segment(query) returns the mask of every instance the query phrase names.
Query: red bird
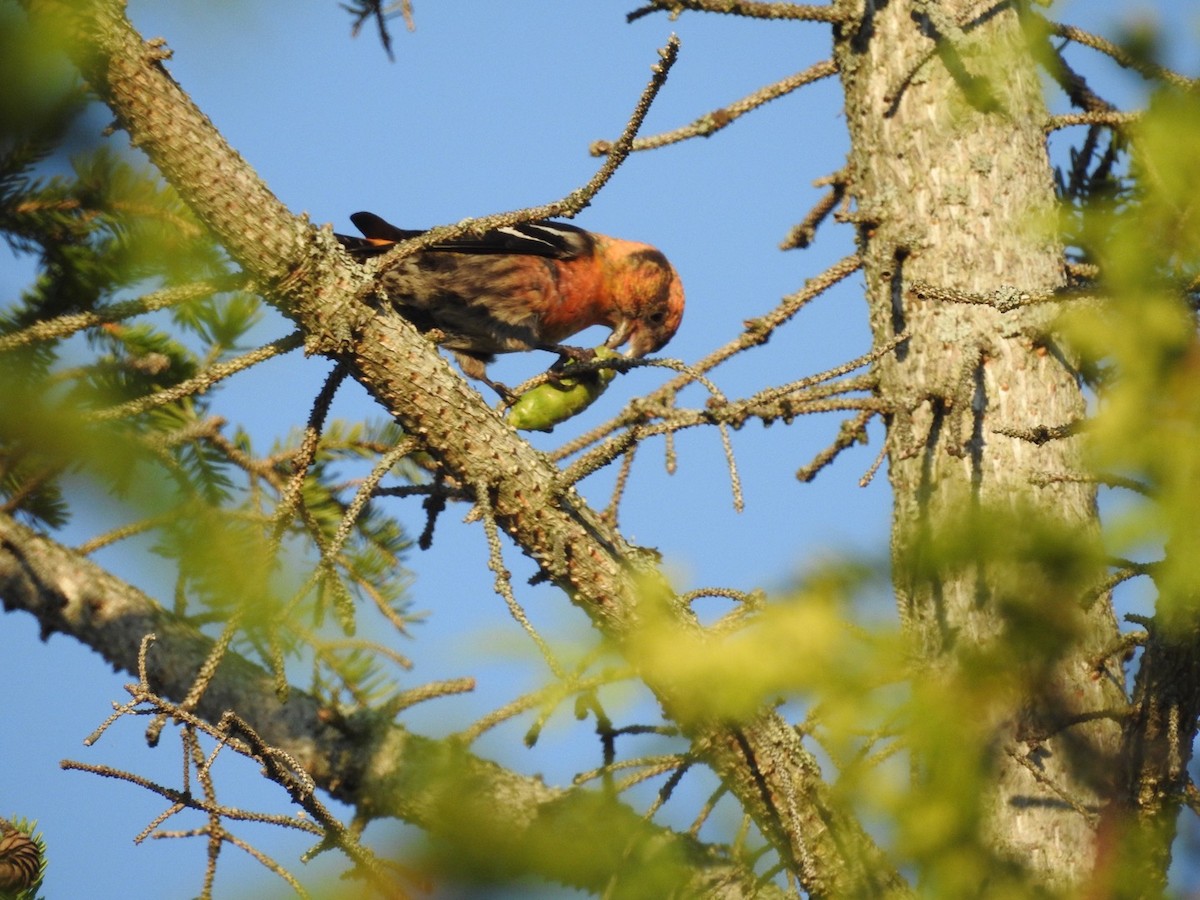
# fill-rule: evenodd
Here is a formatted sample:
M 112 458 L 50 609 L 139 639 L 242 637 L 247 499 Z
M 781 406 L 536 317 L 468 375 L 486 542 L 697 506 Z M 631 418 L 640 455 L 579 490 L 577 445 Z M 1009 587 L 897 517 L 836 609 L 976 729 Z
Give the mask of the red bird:
M 640 357 L 664 347 L 678 329 L 684 309 L 684 294 L 678 275 L 661 252 L 649 245 L 612 238 L 559 222 L 540 220 L 436 244 L 405 258 L 381 275 L 380 288 L 399 311 L 423 332 L 436 329 L 442 333 L 441 345 L 452 351 L 466 375 L 490 384 L 485 367 L 499 353 L 543 349 L 574 357 L 587 352 L 561 345 L 562 341 L 595 324 L 613 329 L 604 346 L 614 349 L 628 342 L 627 356 Z M 357 212 L 350 217 L 365 237 L 336 236 L 351 254 L 360 259 L 385 253 L 396 243 L 424 233 L 397 228 L 370 212 Z

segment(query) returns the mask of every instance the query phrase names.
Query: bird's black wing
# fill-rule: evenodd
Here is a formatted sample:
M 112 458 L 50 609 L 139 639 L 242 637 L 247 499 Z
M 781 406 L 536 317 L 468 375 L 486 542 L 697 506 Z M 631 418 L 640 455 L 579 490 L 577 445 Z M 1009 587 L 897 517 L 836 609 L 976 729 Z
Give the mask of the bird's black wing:
M 592 252 L 594 243 L 591 234 L 577 226 L 551 220 L 538 220 L 494 229 L 475 236 L 465 236 L 431 245 L 426 251 L 478 254 L 511 254 L 530 255 L 554 259 L 572 259 Z M 369 256 L 384 253 L 395 243 L 422 235 L 425 231 L 401 229 L 370 212 L 355 212 L 350 218 L 363 234 L 362 238 L 340 235 L 335 236 L 355 256 Z

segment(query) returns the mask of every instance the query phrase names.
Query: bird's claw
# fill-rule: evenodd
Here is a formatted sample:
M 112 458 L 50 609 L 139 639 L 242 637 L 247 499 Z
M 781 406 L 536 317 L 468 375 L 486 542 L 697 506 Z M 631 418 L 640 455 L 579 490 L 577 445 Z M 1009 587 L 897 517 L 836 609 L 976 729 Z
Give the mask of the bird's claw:
M 558 354 L 558 360 L 550 367 L 549 371 L 556 374 L 562 372 L 567 362 L 571 361 L 578 362 L 590 362 L 597 358 L 596 350 L 589 348 L 585 348 L 566 345 L 554 345 L 547 348 Z
M 480 379 L 498 394 L 505 406 L 512 406 L 519 397 L 508 386 L 503 383 L 484 377 Z

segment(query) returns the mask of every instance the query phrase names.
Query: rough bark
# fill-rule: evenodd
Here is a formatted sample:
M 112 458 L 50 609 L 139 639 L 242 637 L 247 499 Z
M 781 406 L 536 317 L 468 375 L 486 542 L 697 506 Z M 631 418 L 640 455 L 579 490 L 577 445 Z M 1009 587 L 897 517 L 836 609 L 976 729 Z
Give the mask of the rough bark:
M 999 6 L 969 22 L 976 3 L 921 1 L 875 4 L 863 19 L 842 28 L 837 41 L 852 147 L 851 169 L 873 330 L 878 345 L 905 331 L 910 339 L 879 365 L 880 395 L 889 401 L 889 471 L 894 494 L 893 561 L 898 604 L 924 675 L 952 676 L 961 653 L 988 646 L 1005 628 L 996 573 L 986 566 L 944 568 L 929 549 L 941 524 L 973 511 L 1034 509 L 1054 518 L 1068 531 L 1093 534 L 1098 527 L 1094 487 L 1083 481 L 1052 481 L 1044 476 L 1082 472 L 1080 438 L 1072 436 L 1036 442 L 1029 437 L 1080 421 L 1086 410 L 1076 375 L 1047 334 L 1053 304 L 1024 305 L 1006 313 L 983 303 L 951 302 L 940 292 L 989 295 L 1007 287 L 1042 296 L 1063 284 L 1063 252 L 1048 225 L 1055 204 L 1043 126 L 1046 117 L 1038 75 L 1012 6 Z M 997 744 L 1019 752 L 998 755 L 988 813 L 990 837 L 998 853 L 1028 865 L 1045 885 L 1079 884 L 1093 865 L 1094 812 L 1105 800 L 1099 760 L 1114 760 L 1119 737 L 1116 725 L 1102 718 L 1065 728 L 1072 716 L 1122 706 L 1121 672 L 1110 662 L 1099 678 L 1095 661 L 1118 634 L 1107 596 L 1088 606 L 1079 595 L 1061 595 L 1046 616 L 1078 615 L 1081 636 L 1023 696 L 980 714 L 993 717 Z M 912 289 L 914 281 L 936 286 L 935 297 Z M 1026 765 L 1036 748 L 1037 779 Z

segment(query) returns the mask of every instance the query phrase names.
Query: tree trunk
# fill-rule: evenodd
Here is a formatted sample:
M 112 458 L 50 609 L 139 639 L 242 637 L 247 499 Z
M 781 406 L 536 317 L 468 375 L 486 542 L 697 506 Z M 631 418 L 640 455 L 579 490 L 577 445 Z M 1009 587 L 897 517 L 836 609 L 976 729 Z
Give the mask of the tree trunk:
M 836 36 L 852 144 L 850 188 L 855 198 L 874 338 L 881 345 L 903 331 L 909 339 L 879 365 L 879 393 L 888 403 L 889 472 L 894 495 L 893 567 L 901 620 L 913 643 L 917 680 L 949 683 L 964 676 L 964 658 L 989 651 L 1012 629 L 1012 606 L 1026 589 L 1041 605 L 1029 614 L 1070 633 L 1040 669 L 1036 660 L 1019 696 L 986 696 L 971 726 L 987 733 L 992 792 L 979 803 L 985 845 L 1003 858 L 1021 861 L 1046 885 L 1078 884 L 1092 868 L 1096 812 L 1109 790 L 1100 772 L 1118 749 L 1118 727 L 1103 716 L 1078 722 L 1079 715 L 1118 708 L 1125 703 L 1120 668 L 1103 657 L 1118 632 L 1107 593 L 1096 600 L 1064 589 L 1040 557 L 1035 527 L 1021 528 L 1024 516 L 1052 518 L 1071 534 L 1094 537 L 1098 529 L 1094 485 L 1076 477 L 1082 473 L 1081 439 L 1068 428 L 1083 417 L 1086 403 L 1065 353 L 1048 335 L 1056 303 L 1004 305 L 969 301 L 1019 292 L 1043 296 L 1064 284 L 1064 252 L 1050 230 L 1055 201 L 1043 126 L 1046 116 L 1037 70 L 1017 15 L 1009 6 L 966 21 L 975 4 L 955 0 L 939 5 L 914 1 L 882 4 Z M 981 558 L 953 563 L 936 547 L 949 522 L 973 522 L 975 527 L 1010 528 L 1008 566 Z M 1012 565 L 1021 573 L 1014 592 Z

